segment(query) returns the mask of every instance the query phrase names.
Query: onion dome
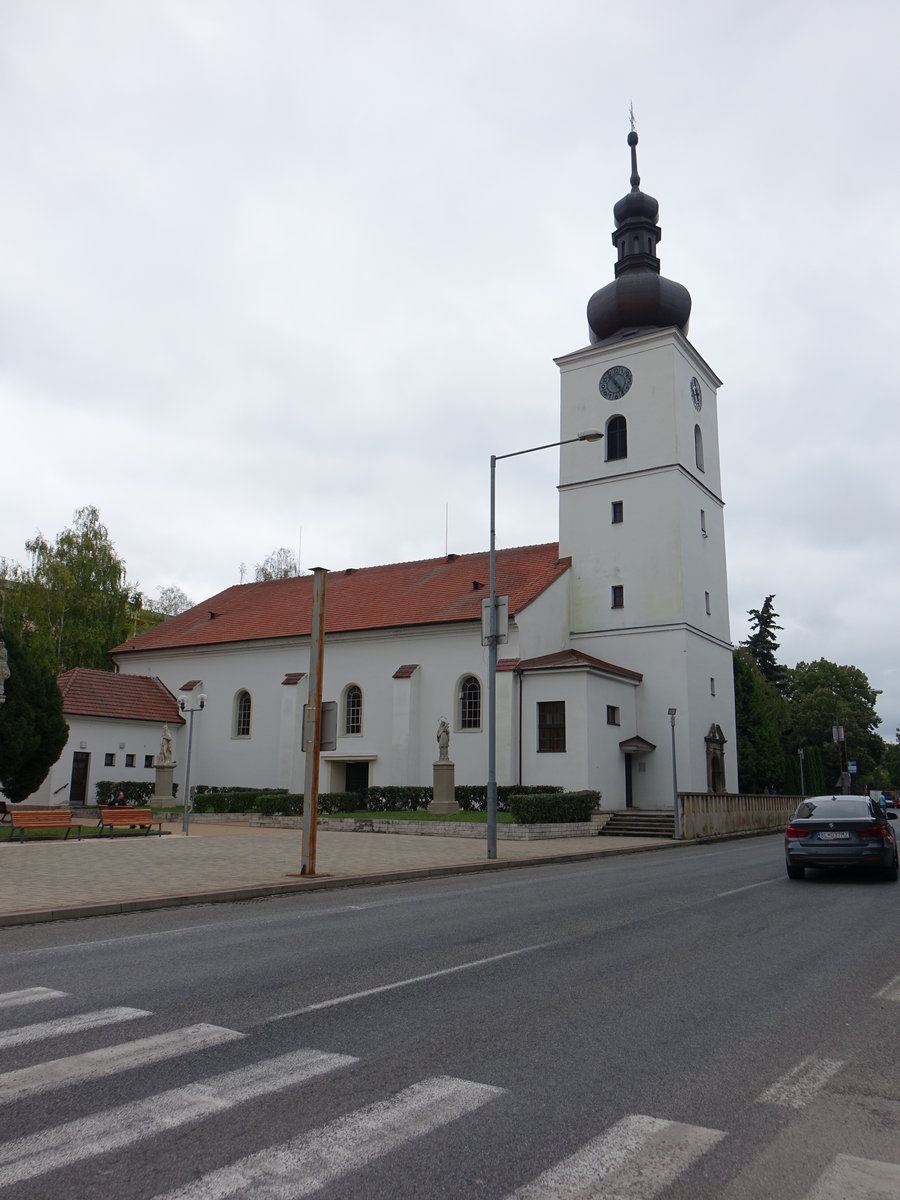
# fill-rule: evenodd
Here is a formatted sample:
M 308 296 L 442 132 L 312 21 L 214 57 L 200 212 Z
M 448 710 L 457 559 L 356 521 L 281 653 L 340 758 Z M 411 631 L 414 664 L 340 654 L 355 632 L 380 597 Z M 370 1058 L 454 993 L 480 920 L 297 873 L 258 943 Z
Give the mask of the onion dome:
M 611 239 L 619 254 L 615 267 L 615 280 L 595 293 L 588 302 L 587 313 L 591 344 L 597 344 L 625 329 L 676 326 L 687 334 L 691 307 L 691 296 L 685 287 L 661 276 L 656 247 L 662 235 L 658 224 L 658 201 L 641 190 L 636 158 L 637 134 L 633 129 L 628 136 L 632 162 L 631 191 L 614 206 L 615 231 Z

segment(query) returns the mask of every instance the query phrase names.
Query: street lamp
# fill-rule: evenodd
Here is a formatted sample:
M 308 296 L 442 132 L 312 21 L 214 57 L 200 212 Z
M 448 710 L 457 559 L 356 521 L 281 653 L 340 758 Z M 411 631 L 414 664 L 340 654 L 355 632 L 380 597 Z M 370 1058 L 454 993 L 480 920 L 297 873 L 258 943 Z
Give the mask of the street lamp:
M 183 834 L 188 836 L 189 828 L 190 784 L 190 772 L 193 716 L 194 712 L 203 710 L 206 705 L 207 698 L 206 694 L 199 694 L 197 707 L 188 707 L 184 698 L 179 698 L 179 708 L 182 713 L 187 712 L 189 716 L 189 726 L 183 806 Z
M 602 439 L 603 433 L 597 430 L 586 430 L 571 438 L 501 455 L 490 455 L 490 580 L 489 617 L 488 714 L 487 859 L 497 859 L 497 792 L 496 769 L 496 701 L 497 619 L 495 526 L 495 468 L 498 461 L 576 442 L 593 442 Z
M 677 709 L 671 706 L 668 710 L 671 727 L 673 790 L 674 836 L 676 840 L 680 838 L 680 828 L 678 806 L 677 771 L 676 758 L 675 725 Z
M 804 748 L 798 748 L 798 754 L 800 766 L 801 786 L 801 795 L 805 797 L 804 767 Z

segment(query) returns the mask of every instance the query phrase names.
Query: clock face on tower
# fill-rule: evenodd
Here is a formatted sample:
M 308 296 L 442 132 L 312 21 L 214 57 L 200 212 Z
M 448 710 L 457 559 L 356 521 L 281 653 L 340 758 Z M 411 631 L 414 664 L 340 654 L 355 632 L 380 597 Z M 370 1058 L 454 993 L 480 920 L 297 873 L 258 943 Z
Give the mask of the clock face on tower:
M 632 386 L 633 377 L 630 369 L 622 365 L 615 365 L 606 370 L 600 380 L 599 389 L 602 395 L 609 400 L 614 401 L 624 396 Z
M 702 393 L 701 386 L 696 377 L 692 377 L 690 383 L 690 392 L 694 407 L 699 412 L 702 407 Z

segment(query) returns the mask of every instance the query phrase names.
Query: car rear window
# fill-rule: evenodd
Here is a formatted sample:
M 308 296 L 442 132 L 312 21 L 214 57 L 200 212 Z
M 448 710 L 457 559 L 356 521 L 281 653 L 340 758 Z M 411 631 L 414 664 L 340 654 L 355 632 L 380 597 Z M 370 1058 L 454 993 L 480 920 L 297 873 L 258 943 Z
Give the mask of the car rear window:
M 833 798 L 829 797 L 824 799 L 814 798 L 802 802 L 798 807 L 795 814 L 795 819 L 863 819 L 870 818 L 872 814 L 867 800 L 863 798 L 843 797 Z

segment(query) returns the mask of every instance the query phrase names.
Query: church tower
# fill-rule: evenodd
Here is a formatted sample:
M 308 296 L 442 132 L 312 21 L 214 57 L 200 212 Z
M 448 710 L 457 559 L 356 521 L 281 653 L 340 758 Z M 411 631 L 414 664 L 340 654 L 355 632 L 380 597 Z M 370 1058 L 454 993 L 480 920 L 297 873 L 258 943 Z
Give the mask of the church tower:
M 657 200 L 641 191 L 637 165 L 637 133 L 627 136 L 631 152 L 631 191 L 614 206 L 615 279 L 590 297 L 587 310 L 590 345 L 555 360 L 561 371 L 561 441 L 593 428 L 604 432 L 603 441 L 562 446 L 560 458 L 560 555 L 572 557 L 569 624 L 571 648 L 641 674 L 633 729 L 623 728 L 620 744 L 626 762 L 629 798 L 638 807 L 663 807 L 672 797 L 672 729 L 669 710 L 674 709 L 678 791 L 737 792 L 732 652 L 729 627 L 725 543 L 717 422 L 718 378 L 687 338 L 692 299 L 686 288 L 661 276 L 656 247 L 661 239 Z

